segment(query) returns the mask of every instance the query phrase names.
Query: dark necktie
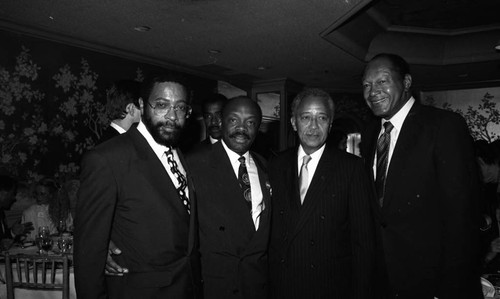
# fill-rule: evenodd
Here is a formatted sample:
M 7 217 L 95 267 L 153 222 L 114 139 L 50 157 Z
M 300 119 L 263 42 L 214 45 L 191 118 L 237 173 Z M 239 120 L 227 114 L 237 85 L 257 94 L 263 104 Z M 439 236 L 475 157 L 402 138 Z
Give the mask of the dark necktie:
M 390 142 L 390 133 L 394 126 L 389 122 L 384 122 L 384 131 L 379 138 L 377 142 L 377 158 L 376 175 L 376 179 L 375 183 L 380 206 L 383 206 L 383 201 L 385 189 L 385 183 L 388 163 L 388 159 Z
M 299 186 L 301 203 L 303 203 L 308 187 L 308 177 L 309 179 L 308 168 L 307 166 L 312 157 L 306 154 L 303 158 L 303 164 L 302 164 L 299 176 Z
M 186 195 L 187 181 L 184 175 L 179 171 L 177 163 L 174 159 L 173 153 L 170 147 L 165 153 L 167 158 L 167 161 L 171 171 L 177 179 L 179 185 L 180 186 L 176 188 L 179 196 L 182 202 L 186 209 L 188 214 L 190 214 L 190 203 L 189 199 Z
M 247 205 L 250 211 L 252 210 L 252 206 L 251 189 L 249 177 L 245 162 L 245 157 L 241 156 L 238 160 L 240 164 L 238 172 L 238 181 L 243 192 L 244 197 Z

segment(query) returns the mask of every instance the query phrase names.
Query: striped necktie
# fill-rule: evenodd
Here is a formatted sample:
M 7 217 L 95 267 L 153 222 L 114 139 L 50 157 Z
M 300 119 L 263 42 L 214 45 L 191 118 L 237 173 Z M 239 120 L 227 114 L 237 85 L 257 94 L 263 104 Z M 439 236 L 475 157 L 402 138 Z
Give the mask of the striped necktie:
M 377 158 L 376 175 L 376 179 L 375 183 L 380 206 L 383 206 L 383 201 L 385 190 L 385 183 L 387 171 L 388 163 L 388 158 L 390 142 L 390 133 L 394 126 L 389 122 L 384 122 L 384 131 L 379 138 L 377 142 Z

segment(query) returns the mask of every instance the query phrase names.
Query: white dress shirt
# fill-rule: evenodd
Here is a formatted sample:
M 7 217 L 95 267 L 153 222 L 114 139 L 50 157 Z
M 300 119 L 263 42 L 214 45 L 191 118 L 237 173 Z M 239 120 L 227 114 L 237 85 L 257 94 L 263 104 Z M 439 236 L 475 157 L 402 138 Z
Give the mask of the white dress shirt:
M 389 168 L 390 163 L 398 137 L 404 122 L 409 112 L 415 101 L 415 100 L 412 96 L 399 111 L 391 118 L 389 120 L 381 119 L 381 125 L 382 123 L 381 129 L 379 133 L 378 138 L 384 133 L 384 123 L 390 121 L 393 126 L 394 126 L 390 133 L 390 139 L 388 159 L 386 171 L 386 175 Z M 377 156 L 375 155 L 373 167 L 374 177 L 376 177 Z
M 117 124 L 113 122 L 111 122 L 110 125 L 110 127 L 114 128 L 119 134 L 122 134 L 126 132 L 126 130 L 122 128 L 122 127 Z
M 158 158 L 161 162 L 168 174 L 172 182 L 177 189 L 180 185 L 180 184 L 175 176 L 172 172 L 168 164 L 165 152 L 169 149 L 166 146 L 158 144 L 154 139 L 141 120 L 137 128 L 139 132 L 143 135 L 148 143 L 155 153 Z M 180 160 L 176 149 L 172 148 L 174 159 L 177 163 L 179 172 L 186 177 L 186 172 Z M 189 198 L 189 188 L 186 188 L 185 191 L 186 197 Z
M 259 179 L 257 167 L 251 155 L 250 155 L 248 151 L 242 155 L 245 159 L 246 168 L 249 176 L 251 192 L 252 204 L 252 217 L 256 230 L 258 229 L 260 220 L 260 216 L 261 212 L 265 209 L 263 201 L 263 195 Z M 227 154 L 233 168 L 236 178 L 238 178 L 238 173 L 241 162 L 239 161 L 240 155 L 229 149 L 223 140 L 221 140 L 223 146 Z
M 210 136 L 209 137 L 210 143 L 213 144 L 214 144 L 219 141 L 219 139 L 215 139 Z
M 325 149 L 326 144 L 323 145 L 323 146 L 313 153 L 309 155 L 311 158 L 307 165 L 308 174 L 307 189 L 308 189 L 313 177 L 319 163 L 319 161 Z M 298 174 L 300 177 L 300 173 L 303 162 L 303 157 L 307 155 L 303 149 L 302 145 L 300 145 L 298 151 L 297 164 L 298 170 Z

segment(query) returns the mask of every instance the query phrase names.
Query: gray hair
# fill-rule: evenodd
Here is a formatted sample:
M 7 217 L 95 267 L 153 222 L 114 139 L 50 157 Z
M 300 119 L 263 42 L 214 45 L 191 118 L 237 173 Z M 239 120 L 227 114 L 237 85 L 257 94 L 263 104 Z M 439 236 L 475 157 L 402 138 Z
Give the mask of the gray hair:
M 294 117 L 299 106 L 302 101 L 307 98 L 312 96 L 313 97 L 317 97 L 323 99 L 327 101 L 330 114 L 330 115 L 333 119 L 335 107 L 333 100 L 329 94 L 325 91 L 321 89 L 315 88 L 307 88 L 303 90 L 293 99 L 293 101 L 291 105 L 291 109 L 292 117 Z

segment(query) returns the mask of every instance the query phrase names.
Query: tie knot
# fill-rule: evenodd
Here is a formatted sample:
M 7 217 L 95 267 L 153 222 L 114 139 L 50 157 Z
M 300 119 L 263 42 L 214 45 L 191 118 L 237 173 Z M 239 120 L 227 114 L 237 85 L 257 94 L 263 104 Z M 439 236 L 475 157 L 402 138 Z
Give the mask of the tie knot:
M 311 159 L 312 159 L 310 155 L 305 155 L 303 158 L 303 165 L 307 165 Z
M 238 159 L 239 162 L 244 165 L 245 163 L 245 157 L 244 156 L 240 156 Z
M 394 128 L 393 124 L 389 121 L 388 121 L 383 124 L 384 128 L 384 133 L 390 133 L 393 128 Z

